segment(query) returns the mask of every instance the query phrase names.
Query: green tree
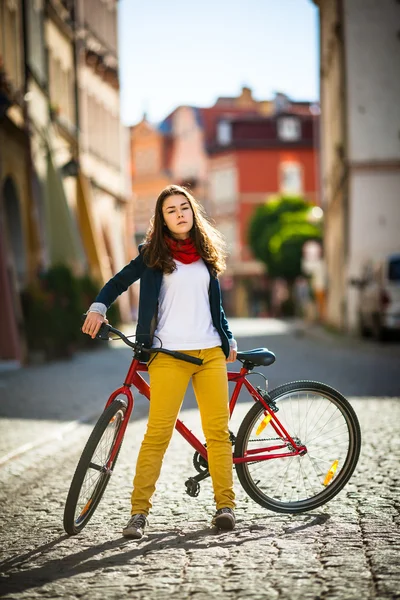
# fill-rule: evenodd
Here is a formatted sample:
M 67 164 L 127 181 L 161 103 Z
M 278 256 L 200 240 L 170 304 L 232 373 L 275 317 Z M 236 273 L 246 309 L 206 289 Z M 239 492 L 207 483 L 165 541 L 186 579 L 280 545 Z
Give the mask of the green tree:
M 292 282 L 301 272 L 302 247 L 307 240 L 322 240 L 322 232 L 320 224 L 310 221 L 310 212 L 313 205 L 301 197 L 283 196 L 267 202 L 256 209 L 250 223 L 248 235 L 250 246 L 256 258 L 264 262 L 271 277 L 282 277 Z

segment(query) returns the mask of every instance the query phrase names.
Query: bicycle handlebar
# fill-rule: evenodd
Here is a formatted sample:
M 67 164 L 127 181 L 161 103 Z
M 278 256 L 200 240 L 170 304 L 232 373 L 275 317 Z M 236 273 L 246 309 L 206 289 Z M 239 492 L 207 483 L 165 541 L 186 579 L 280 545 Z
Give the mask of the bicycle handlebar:
M 143 351 L 152 354 L 160 352 L 171 356 L 179 360 L 182 360 L 199 366 L 203 364 L 203 360 L 183 353 L 162 348 L 146 348 L 139 342 L 130 342 L 128 338 L 120 331 L 107 323 L 103 323 L 100 328 L 96 336 L 96 338 L 103 340 L 110 340 L 108 335 L 110 332 L 116 335 L 127 345 L 137 352 L 138 351 Z M 86 315 L 82 316 L 86 319 Z
M 203 360 L 177 351 L 169 351 L 167 350 L 166 352 L 172 355 L 175 359 L 186 361 L 197 365 L 201 365 L 203 364 Z M 152 349 L 156 351 L 158 350 L 156 349 Z M 163 351 L 163 349 L 160 350 Z

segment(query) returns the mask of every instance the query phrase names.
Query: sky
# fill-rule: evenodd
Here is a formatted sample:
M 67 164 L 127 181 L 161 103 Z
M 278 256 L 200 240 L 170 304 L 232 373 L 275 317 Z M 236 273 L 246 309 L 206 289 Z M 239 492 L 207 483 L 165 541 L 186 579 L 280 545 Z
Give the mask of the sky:
M 318 10 L 312 0 L 119 0 L 119 59 L 121 83 L 121 120 L 127 126 L 139 123 L 145 111 L 150 122 L 158 123 L 179 105 L 189 105 L 205 107 L 213 105 L 219 96 L 238 96 L 243 85 L 250 87 L 256 100 L 271 99 L 276 91 L 285 92 L 291 99 L 316 101 L 319 97 L 318 28 Z

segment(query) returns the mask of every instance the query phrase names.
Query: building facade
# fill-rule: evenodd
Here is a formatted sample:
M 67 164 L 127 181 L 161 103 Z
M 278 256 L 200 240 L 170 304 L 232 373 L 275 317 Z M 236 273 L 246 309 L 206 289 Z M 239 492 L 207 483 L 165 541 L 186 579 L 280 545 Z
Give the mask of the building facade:
M 120 124 L 117 40 L 117 2 L 101 0 L 3 0 L 0 4 L 0 299 L 2 307 L 0 319 L 0 359 L 23 363 L 27 356 L 21 296 L 50 267 L 61 264 L 68 265 L 76 275 L 88 274 L 100 285 L 127 263 L 132 255 L 130 241 L 134 235 L 129 168 L 129 135 Z M 123 321 L 130 321 L 135 300 L 132 293 L 120 299 L 119 307 Z
M 400 251 L 399 231 L 400 227 L 400 146 L 398 134 L 400 123 L 400 80 L 398 73 L 400 50 L 398 39 L 399 4 L 391 1 L 367 0 L 321 0 L 314 2 L 319 6 L 321 73 L 321 142 L 322 194 L 325 213 L 325 252 L 328 274 L 328 294 L 327 319 L 333 326 L 351 331 L 357 331 L 359 315 L 358 290 L 350 285 L 351 278 L 360 278 L 365 265 L 375 263 L 389 254 Z
M 22 1 L 10 1 L 0 2 L 0 306 L 0 359 L 18 363 L 22 361 L 26 351 L 24 343 L 21 301 L 21 292 L 34 276 L 40 262 L 40 252 L 35 208 L 33 202 L 30 172 L 30 141 L 26 121 L 26 109 L 25 98 L 28 90 L 25 75 L 24 15 Z
M 134 229 L 129 176 L 129 138 L 127 130 L 120 123 L 120 104 L 117 33 L 117 1 L 93 0 L 77 0 L 77 72 L 80 133 L 79 138 L 79 153 L 80 175 L 78 181 L 78 191 L 80 202 L 79 216 L 84 233 L 83 238 L 87 255 L 91 257 L 92 269 L 96 271 L 100 280 L 104 282 L 128 262 L 132 255 L 132 241 Z M 132 295 L 126 294 L 118 300 L 123 321 L 130 321 L 132 308 L 135 301 Z

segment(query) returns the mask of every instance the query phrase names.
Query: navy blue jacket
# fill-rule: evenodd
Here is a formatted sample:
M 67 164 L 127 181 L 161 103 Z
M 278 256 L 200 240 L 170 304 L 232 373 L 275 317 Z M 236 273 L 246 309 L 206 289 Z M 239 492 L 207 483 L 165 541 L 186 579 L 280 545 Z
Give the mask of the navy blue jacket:
M 150 268 L 145 265 L 142 254 L 143 245 L 139 245 L 139 255 L 106 283 L 94 300 L 109 307 L 121 293 L 127 290 L 129 286 L 139 279 L 141 280 L 140 289 L 138 320 L 136 331 L 137 340 L 151 348 L 153 336 L 157 322 L 158 301 L 160 292 L 163 274 L 161 270 Z M 229 357 L 230 348 L 229 341 L 233 336 L 228 324 L 221 302 L 221 292 L 218 279 L 210 271 L 210 279 L 209 294 L 211 315 L 213 324 L 220 336 L 222 349 L 226 357 Z

